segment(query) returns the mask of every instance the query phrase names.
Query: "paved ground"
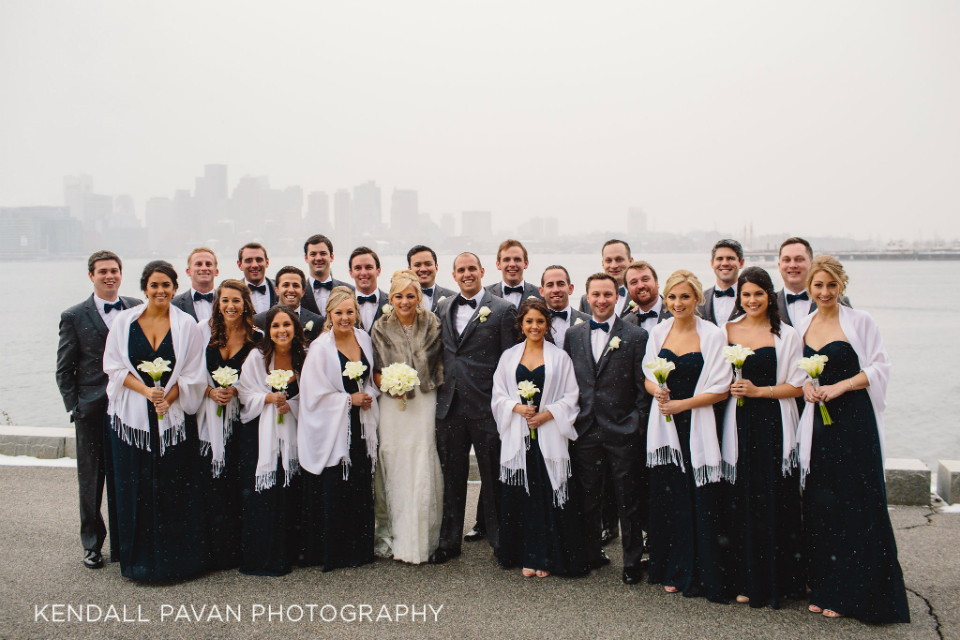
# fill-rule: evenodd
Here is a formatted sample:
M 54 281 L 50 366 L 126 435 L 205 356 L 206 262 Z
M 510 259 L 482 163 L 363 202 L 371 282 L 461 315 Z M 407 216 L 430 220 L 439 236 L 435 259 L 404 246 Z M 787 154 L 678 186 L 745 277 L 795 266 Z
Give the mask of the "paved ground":
M 0 638 L 308 638 L 455 638 L 459 639 L 566 638 L 712 638 L 798 638 L 900 638 L 914 640 L 945 638 L 960 640 L 960 514 L 932 514 L 929 509 L 901 507 L 891 511 L 910 598 L 912 625 L 869 626 L 850 620 L 830 620 L 805 612 L 805 603 L 791 602 L 779 611 L 720 605 L 664 593 L 661 588 L 647 585 L 627 587 L 619 580 L 619 549 L 609 547 L 614 564 L 582 579 L 523 579 L 518 571 L 499 570 L 485 543 L 467 544 L 464 556 L 441 567 L 414 567 L 384 560 L 363 568 L 325 573 L 303 569 L 281 578 L 255 578 L 232 572 L 213 573 L 186 582 L 144 586 L 121 578 L 117 564 L 98 571 L 86 570 L 80 563 L 75 470 L 54 468 L 0 467 Z M 36 608 L 58 604 L 114 606 L 120 619 L 144 617 L 150 622 L 54 622 L 54 608 L 40 609 L 51 622 L 35 621 Z M 426 621 L 397 616 L 397 605 L 426 607 Z M 296 619 L 302 606 L 302 621 L 268 619 L 267 605 Z M 336 610 L 358 621 L 321 621 Z M 359 605 L 370 605 L 371 618 L 359 620 Z M 227 605 L 240 610 L 241 620 L 227 619 Z M 225 621 L 208 620 L 214 604 Z M 476 485 L 471 485 L 470 510 L 476 502 Z M 263 615 L 253 620 L 256 605 L 263 605 Z M 315 622 L 309 623 L 309 604 L 314 604 Z M 195 611 L 204 621 L 186 621 Z M 382 618 L 384 604 L 393 620 Z M 435 619 L 430 607 L 441 610 Z

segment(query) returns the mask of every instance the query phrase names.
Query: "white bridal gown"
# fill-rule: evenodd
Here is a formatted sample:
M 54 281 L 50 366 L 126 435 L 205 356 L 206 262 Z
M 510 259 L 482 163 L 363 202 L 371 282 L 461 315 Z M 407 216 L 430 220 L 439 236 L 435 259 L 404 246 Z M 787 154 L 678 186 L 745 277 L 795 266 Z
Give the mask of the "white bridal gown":
M 380 396 L 379 453 L 375 479 L 376 489 L 376 519 L 375 550 L 378 555 L 416 564 L 426 562 L 431 554 L 438 548 L 443 498 L 443 482 L 435 435 L 436 390 L 424 393 L 417 389 L 414 398 L 406 400 L 406 411 L 400 411 L 398 400 L 386 394 Z

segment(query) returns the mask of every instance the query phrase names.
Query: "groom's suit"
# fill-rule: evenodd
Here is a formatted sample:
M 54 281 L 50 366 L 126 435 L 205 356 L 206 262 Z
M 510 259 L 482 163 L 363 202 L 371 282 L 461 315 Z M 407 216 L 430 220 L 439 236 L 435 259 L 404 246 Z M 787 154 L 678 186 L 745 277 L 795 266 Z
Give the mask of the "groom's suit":
M 469 452 L 472 444 L 480 471 L 486 525 L 490 543 L 494 549 L 499 549 L 500 482 L 500 439 L 491 407 L 493 378 L 502 353 L 516 344 L 516 309 L 508 302 L 484 292 L 462 333 L 458 334 L 456 323 L 460 294 L 443 300 L 437 307 L 442 327 L 444 383 L 438 390 L 436 416 L 437 447 L 444 479 L 444 501 L 439 550 L 458 554 L 461 550 L 469 468 Z M 490 311 L 483 321 L 480 312 L 485 306 Z

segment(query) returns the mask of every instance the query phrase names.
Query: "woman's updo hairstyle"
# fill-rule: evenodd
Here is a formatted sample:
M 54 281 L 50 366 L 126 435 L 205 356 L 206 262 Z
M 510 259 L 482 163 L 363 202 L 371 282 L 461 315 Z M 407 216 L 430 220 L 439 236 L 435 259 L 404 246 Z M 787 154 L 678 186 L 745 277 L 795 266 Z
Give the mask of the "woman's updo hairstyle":
M 151 275 L 158 272 L 168 276 L 171 280 L 175 291 L 178 287 L 178 282 L 176 270 L 171 263 L 163 260 L 155 260 L 146 264 L 142 272 L 140 283 L 140 287 L 141 291 L 146 291 L 149 279 Z
M 822 271 L 826 272 L 837 281 L 840 287 L 838 300 L 843 298 L 849 279 L 841 263 L 835 257 L 828 255 L 820 255 L 812 261 L 806 284 L 807 291 L 810 293 L 810 288 L 814 277 L 818 272 Z
M 685 283 L 689 284 L 693 290 L 696 297 L 697 306 L 705 304 L 705 299 L 702 285 L 696 276 L 690 270 L 681 269 L 672 273 L 665 283 L 662 295 L 665 299 L 672 288 L 680 284 Z
M 356 313 L 359 315 L 359 306 L 356 297 L 355 292 L 348 287 L 344 286 L 337 286 L 332 289 L 327 301 L 325 308 L 325 319 L 323 327 L 324 332 L 330 330 L 332 326 L 331 314 L 334 309 L 346 300 L 352 299 Z
M 517 312 L 516 321 L 515 325 L 518 335 L 518 341 L 523 341 L 525 338 L 523 331 L 523 323 L 525 316 L 532 311 L 536 311 L 543 315 L 546 321 L 546 329 L 544 337 L 551 335 L 552 327 L 552 315 L 544 301 L 539 298 L 532 296 L 522 302 Z
M 412 285 L 417 295 L 418 303 L 423 301 L 423 295 L 419 280 L 415 272 L 411 270 L 398 270 L 393 273 L 390 283 L 389 296 L 391 300 L 395 295 L 404 291 Z

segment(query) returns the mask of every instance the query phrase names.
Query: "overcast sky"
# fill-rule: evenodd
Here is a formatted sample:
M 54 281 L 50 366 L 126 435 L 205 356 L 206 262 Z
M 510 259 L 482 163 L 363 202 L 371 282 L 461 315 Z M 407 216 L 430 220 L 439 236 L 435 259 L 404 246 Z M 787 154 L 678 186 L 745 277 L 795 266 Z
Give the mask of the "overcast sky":
M 654 230 L 734 229 L 752 221 L 756 233 L 901 237 L 960 236 L 960 1 L 668 2 L 384 1 L 319 2 L 0 0 L 0 205 L 62 204 L 62 176 L 89 173 L 99 193 L 133 195 L 141 217 L 145 199 L 192 187 L 206 162 L 228 164 L 230 189 L 242 175 L 269 175 L 272 186 L 332 191 L 374 178 L 383 189 L 385 219 L 393 186 L 419 190 L 421 211 L 435 214 L 489 208 L 498 226 L 532 215 L 557 215 L 563 232 L 622 227 L 628 207 L 643 207 Z

